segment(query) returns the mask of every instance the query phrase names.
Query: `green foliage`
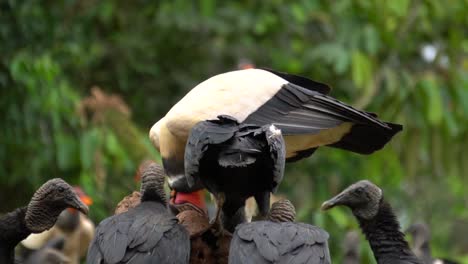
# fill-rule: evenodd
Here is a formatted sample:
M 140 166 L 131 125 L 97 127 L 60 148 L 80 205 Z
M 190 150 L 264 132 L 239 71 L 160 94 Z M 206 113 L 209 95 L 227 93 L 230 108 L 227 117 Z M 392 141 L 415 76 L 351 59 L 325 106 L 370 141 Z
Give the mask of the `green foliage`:
M 280 191 L 292 199 L 298 209 L 299 219 L 322 226 L 330 232 L 331 251 L 336 263 L 341 261 L 340 241 L 346 230 L 358 227 L 349 212 L 340 210 L 324 214 L 318 210 L 320 203 L 357 179 L 369 178 L 382 187 L 388 200 L 393 204 L 405 227 L 414 221 L 423 219 L 432 225 L 434 252 L 442 256 L 467 256 L 468 241 L 456 231 L 468 225 L 466 192 L 468 164 L 466 157 L 468 119 L 468 74 L 467 1 L 455 0 L 450 2 L 409 0 L 379 1 L 343 0 L 331 1 L 309 0 L 291 2 L 278 0 L 268 2 L 248 1 L 155 1 L 75 0 L 71 1 L 4 1 L 0 15 L 0 45 L 2 52 L 0 71 L 1 97 L 0 161 L 1 201 L 11 201 L 1 205 L 2 212 L 26 203 L 34 189 L 48 178 L 61 177 L 84 188 L 93 198 L 92 217 L 97 221 L 109 214 L 121 197 L 137 187 L 132 178 L 141 160 L 159 158 L 147 139 L 147 131 L 181 96 L 199 82 L 215 74 L 234 69 L 241 58 L 247 58 L 260 65 L 307 76 L 333 86 L 332 95 L 357 107 L 378 113 L 383 120 L 404 124 L 404 130 L 383 150 L 369 156 L 361 156 L 334 149 L 321 148 L 310 159 L 289 165 Z M 426 46 L 436 49 L 434 58 L 424 59 L 421 52 Z M 367 243 L 362 243 L 365 259 L 372 259 Z M 91 87 L 102 86 L 101 97 Z

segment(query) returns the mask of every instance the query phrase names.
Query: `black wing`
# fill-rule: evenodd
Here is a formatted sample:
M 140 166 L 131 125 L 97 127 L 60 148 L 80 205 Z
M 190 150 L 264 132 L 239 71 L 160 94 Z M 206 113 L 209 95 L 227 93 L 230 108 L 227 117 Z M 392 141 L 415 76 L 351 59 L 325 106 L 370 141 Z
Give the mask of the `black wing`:
M 101 222 L 96 229 L 96 234 L 88 249 L 87 263 L 97 264 L 104 263 L 117 263 L 121 261 L 125 255 L 128 244 L 128 232 L 132 218 L 130 212 L 134 212 L 129 210 L 128 212 L 113 216 L 106 219 Z
M 189 186 L 193 186 L 199 177 L 199 163 L 210 145 L 220 144 L 227 141 L 232 138 L 234 134 L 238 129 L 239 124 L 236 119 L 228 116 L 218 116 L 218 120 L 214 120 L 202 121 L 196 124 L 191 130 L 185 150 L 184 167 L 185 165 L 185 173 Z
M 97 242 L 97 237 L 98 233 L 96 231 L 96 235 L 93 239 L 88 248 L 87 256 L 86 259 L 86 263 L 89 264 L 100 264 L 104 262 L 103 256 L 99 248 L 99 244 Z
M 96 235 L 88 251 L 87 263 L 101 263 L 102 260 L 106 263 L 130 262 L 135 263 L 144 263 L 154 258 L 150 257 L 157 252 L 161 256 L 172 256 L 173 250 L 167 251 L 159 251 L 158 248 L 163 244 L 169 244 L 173 247 L 183 247 L 183 250 L 190 252 L 190 246 L 179 241 L 174 241 L 168 240 L 167 233 L 170 233 L 172 229 L 180 227 L 176 218 L 168 214 L 160 212 L 166 212 L 166 208 L 163 206 L 154 202 L 146 202 L 124 213 L 109 218 L 100 223 L 96 230 Z M 177 233 L 182 236 L 178 239 L 189 241 L 188 233 Z
M 189 263 L 191 246 L 189 236 L 185 228 L 180 225 L 176 225 L 167 232 L 165 233 L 163 238 L 157 245 L 154 249 L 152 255 L 152 263 L 172 263 L 176 264 L 181 263 Z
M 265 131 L 266 140 L 267 140 L 270 151 L 271 158 L 273 162 L 274 168 L 273 174 L 274 176 L 273 180 L 278 185 L 271 191 L 276 192 L 280 182 L 281 182 L 284 174 L 286 152 L 286 148 L 285 144 L 284 139 L 280 130 L 278 130 L 275 126 L 271 125 L 267 125 L 262 127 L 263 131 Z
M 270 72 L 286 80 L 291 83 L 305 88 L 314 91 L 324 94 L 328 94 L 331 90 L 329 86 L 325 84 L 314 81 L 305 77 L 291 74 L 277 71 L 271 69 L 265 68 L 260 68 L 262 69 Z
M 331 145 L 333 147 L 341 148 L 363 154 L 368 154 L 381 148 L 398 132 L 402 129 L 401 125 L 383 122 L 377 119 L 375 114 L 365 112 L 356 109 L 322 93 L 296 85 L 292 83 L 287 83 L 277 93 L 277 94 L 256 111 L 249 115 L 244 122 L 260 125 L 273 124 L 279 128 L 284 135 L 315 134 L 323 130 L 334 128 L 345 122 L 349 122 L 354 124 L 350 132 L 342 136 L 341 140 Z
M 331 263 L 327 242 L 328 238 L 328 234 L 319 228 L 304 224 L 296 223 L 276 223 L 264 221 L 260 221 L 239 225 L 236 229 L 231 242 L 230 255 L 230 263 Z M 251 259 L 255 259 L 255 262 L 250 262 Z

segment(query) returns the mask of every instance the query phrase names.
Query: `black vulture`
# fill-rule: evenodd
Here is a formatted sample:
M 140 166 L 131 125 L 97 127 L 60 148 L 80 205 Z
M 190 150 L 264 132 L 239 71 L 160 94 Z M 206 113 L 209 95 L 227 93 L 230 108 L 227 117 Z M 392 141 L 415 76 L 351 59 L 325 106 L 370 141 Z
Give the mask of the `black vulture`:
M 56 237 L 43 245 L 40 249 L 36 250 L 29 255 L 24 261 L 18 263 L 31 264 L 56 264 L 69 263 L 70 259 L 62 252 L 64 247 L 65 241 L 65 237 Z
M 32 234 L 26 239 L 21 242 L 21 246 L 27 249 L 39 249 L 49 241 L 59 238 L 64 237 L 65 242 L 62 252 L 69 260 L 69 264 L 79 264 L 81 258 L 86 256 L 87 250 L 90 243 L 94 236 L 95 227 L 93 222 L 86 216 L 80 212 L 72 208 L 68 208 L 59 215 L 55 224 L 52 228 L 47 231 L 37 234 Z M 92 199 L 88 196 L 78 187 L 74 185 L 74 189 L 81 201 L 89 207 L 92 203 Z
M 126 196 L 120 201 L 116 207 L 114 214 L 116 215 L 127 211 L 130 209 L 135 207 L 139 205 L 141 201 L 141 193 L 136 191 L 133 191 L 132 194 Z
M 14 249 L 17 244 L 32 233 L 39 233 L 49 229 L 54 225 L 60 213 L 65 209 L 69 207 L 79 210 L 86 214 L 88 213 L 88 207 L 81 202 L 71 186 L 61 179 L 56 178 L 46 182 L 36 191 L 28 205 L 17 209 L 0 217 L 0 263 L 10 264 L 14 262 Z
M 294 206 L 287 200 L 281 200 L 273 204 L 268 217 L 268 221 L 259 221 L 240 224 L 236 229 L 231 242 L 229 260 L 229 264 L 293 263 L 297 264 L 306 263 L 331 263 L 327 241 L 329 236 L 327 232 L 317 227 L 303 223 L 294 223 L 295 213 Z
M 285 150 L 284 141 L 280 131 L 272 125 L 266 125 L 261 127 L 247 124 L 241 125 L 234 118 L 227 116 L 220 116 L 215 120 L 209 120 L 200 122 L 193 127 L 188 140 L 185 155 L 185 168 L 188 184 L 193 185 L 199 178 L 203 184 L 214 196 L 217 202 L 217 212 L 214 223 L 221 223 L 217 220 L 222 219 L 223 225 L 229 232 L 233 232 L 236 225 L 245 219 L 244 205 L 246 199 L 253 196 L 257 202 L 260 214 L 266 217 L 270 204 L 270 193 L 276 190 L 283 176 L 285 161 Z
M 356 231 L 351 231 L 347 232 L 343 241 L 343 249 L 344 255 L 343 260 L 343 264 L 360 264 L 361 262 L 360 250 L 359 235 Z
M 413 224 L 405 231 L 412 236 L 412 248 L 416 256 L 423 261 L 424 264 L 456 264 L 459 263 L 452 260 L 437 258 L 433 258 L 432 256 L 430 242 L 431 236 L 429 226 L 422 222 Z
M 229 247 L 232 236 L 233 235 L 225 231 L 222 236 L 216 236 L 214 231 L 209 223 L 208 215 L 201 213 L 197 210 L 185 210 L 177 215 L 181 225 L 182 225 L 189 231 L 191 243 L 190 264 L 205 264 L 228 263 Z
M 96 230 L 96 235 L 88 248 L 87 264 L 133 263 L 188 263 L 190 251 L 190 243 L 189 236 L 185 228 L 178 224 L 177 218 L 168 212 L 167 205 L 166 195 L 164 191 L 164 184 L 165 176 L 161 167 L 154 163 L 146 167 L 142 175 L 141 194 L 141 202 L 138 206 L 120 214 L 112 216 L 102 221 L 98 226 Z
M 400 230 L 400 225 L 389 203 L 384 200 L 383 192 L 379 187 L 367 180 L 362 180 L 350 186 L 336 196 L 322 204 L 322 209 L 327 210 L 336 206 L 345 206 L 351 209 L 353 214 L 357 219 L 361 229 L 369 242 L 375 258 L 379 264 L 411 264 L 423 264 L 414 254 L 410 249 L 408 244 L 404 237 L 404 235 Z

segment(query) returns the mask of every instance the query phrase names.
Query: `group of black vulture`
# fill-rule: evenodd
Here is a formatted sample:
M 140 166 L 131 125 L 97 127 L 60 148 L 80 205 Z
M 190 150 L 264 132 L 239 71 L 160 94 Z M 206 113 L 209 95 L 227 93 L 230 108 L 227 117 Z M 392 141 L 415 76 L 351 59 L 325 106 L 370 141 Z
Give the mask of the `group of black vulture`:
M 383 122 L 374 114 L 357 110 L 327 95 L 330 90 L 328 86 L 302 77 L 266 69 L 248 69 L 221 74 L 204 81 L 194 88 L 151 128 L 150 139 L 162 156 L 163 167 L 153 163 L 146 164 L 142 172 L 140 193 L 135 192 L 120 203 L 115 215 L 104 220 L 97 226 L 95 236 L 88 249 L 87 263 L 327 263 L 331 263 L 328 245 L 329 234 L 319 227 L 295 221 L 295 208 L 289 200 L 283 199 L 270 205 L 270 194 L 275 192 L 283 179 L 285 164 L 310 156 L 320 146 L 329 146 L 367 155 L 380 149 L 397 133 L 403 129 L 401 125 Z M 385 201 L 382 189 L 367 180 L 360 180 L 321 205 L 323 211 L 341 205 L 350 208 L 369 243 L 378 263 L 434 263 L 429 251 L 424 251 L 417 257 L 410 248 L 390 204 Z M 0 218 L 0 263 L 14 263 L 14 246 L 30 234 L 44 231 L 53 225 L 61 211 L 70 206 L 87 214 L 88 209 L 77 197 L 68 184 L 59 179 L 53 179 L 43 185 L 36 193 L 27 207 L 21 208 Z M 197 198 L 205 187 L 210 192 L 216 203 L 216 211 L 211 222 L 205 207 Z M 258 214 L 252 222 L 246 221 L 245 201 L 253 196 L 258 206 Z M 166 177 L 172 192 L 169 202 L 164 187 Z M 350 260 L 359 258 L 353 249 L 349 251 Z M 62 263 L 59 258 L 44 263 Z M 416 227 L 411 232 L 423 232 Z M 53 256 L 48 252 L 43 256 Z

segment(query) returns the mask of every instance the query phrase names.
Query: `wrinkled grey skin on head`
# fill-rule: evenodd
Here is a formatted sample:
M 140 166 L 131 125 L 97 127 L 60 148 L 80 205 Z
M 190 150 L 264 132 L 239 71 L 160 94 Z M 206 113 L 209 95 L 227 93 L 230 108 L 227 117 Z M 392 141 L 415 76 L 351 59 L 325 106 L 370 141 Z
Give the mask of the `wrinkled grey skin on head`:
M 374 218 L 377 214 L 379 210 L 379 206 L 383 195 L 382 190 L 377 186 L 371 182 L 367 180 L 363 180 L 351 185 L 339 194 L 327 201 L 322 204 L 322 209 L 327 210 L 336 206 L 340 205 L 349 207 L 352 211 L 355 216 L 364 219 L 368 220 Z
M 295 208 L 293 204 L 288 200 L 287 199 L 283 199 L 273 203 L 267 217 L 269 221 L 276 222 L 294 222 L 296 214 Z
M 159 165 L 153 162 L 146 166 L 143 170 L 141 181 L 142 182 L 141 187 L 141 201 L 154 200 L 162 202 L 165 205 L 167 205 L 167 201 L 166 194 L 164 190 L 164 187 L 166 175 L 163 168 Z
M 60 178 L 54 178 L 56 179 L 49 180 L 38 189 L 33 196 L 27 208 L 25 219 L 26 226 L 34 233 L 38 233 L 50 229 L 55 223 L 60 213 L 67 208 L 74 208 L 86 214 L 88 213 L 88 207 L 83 203 L 70 185 Z

